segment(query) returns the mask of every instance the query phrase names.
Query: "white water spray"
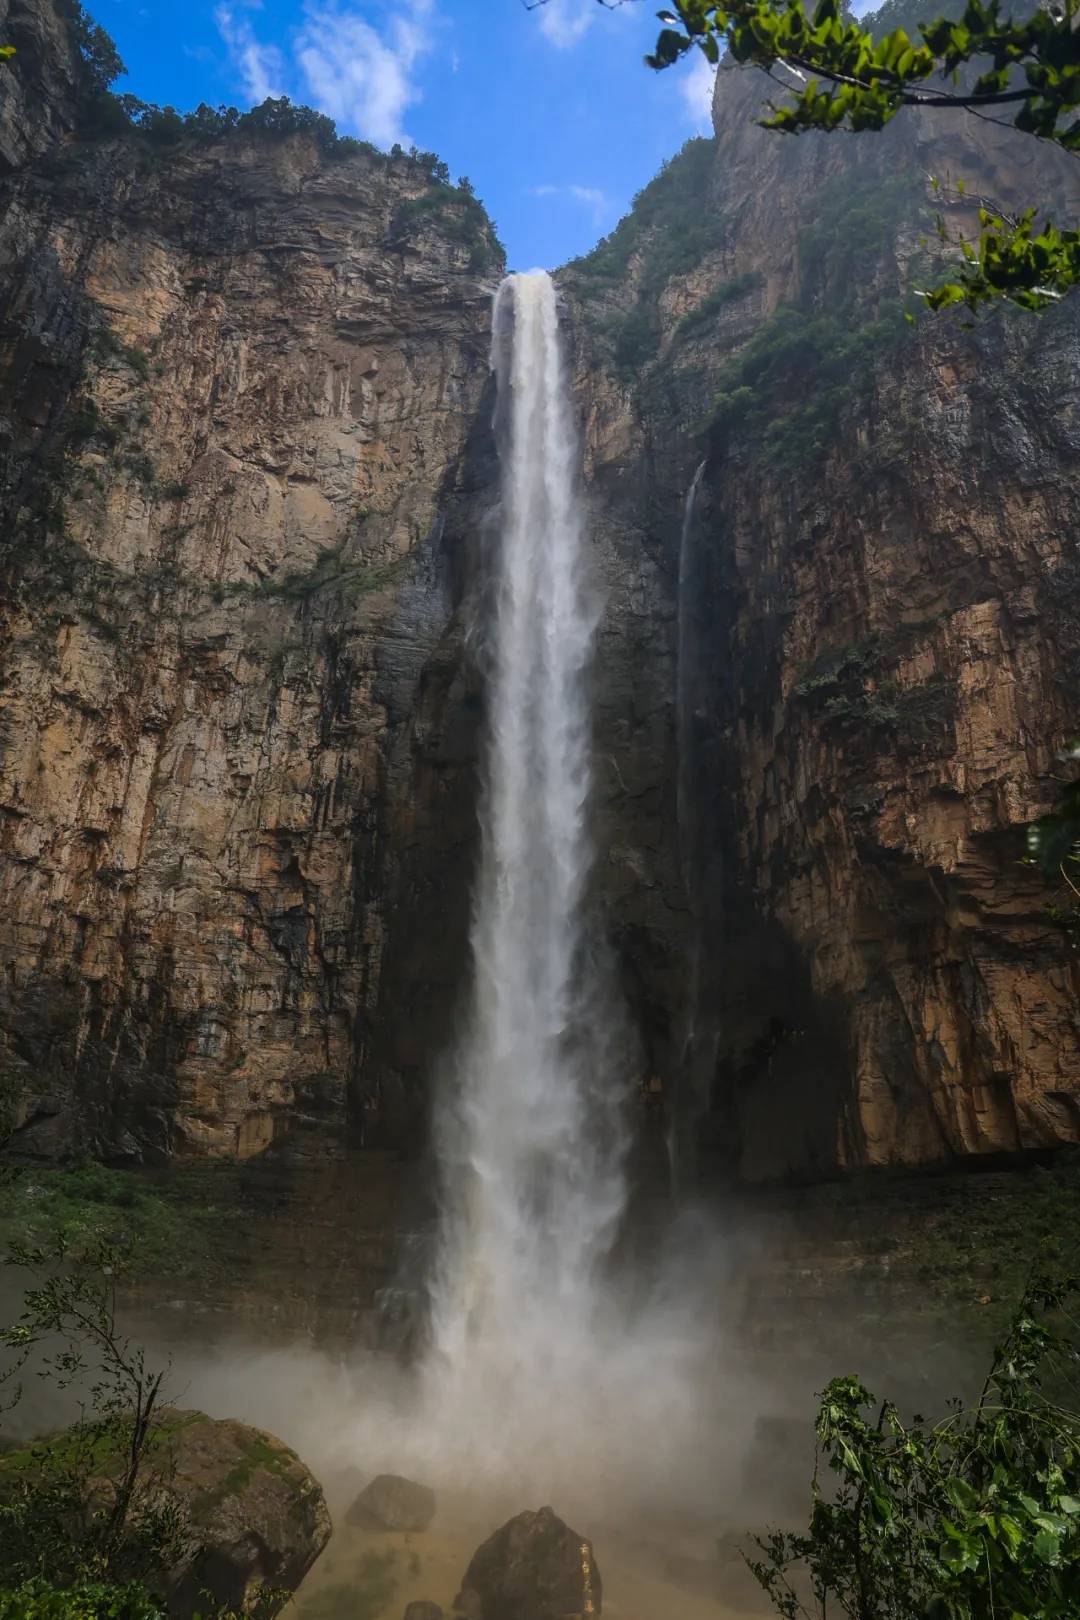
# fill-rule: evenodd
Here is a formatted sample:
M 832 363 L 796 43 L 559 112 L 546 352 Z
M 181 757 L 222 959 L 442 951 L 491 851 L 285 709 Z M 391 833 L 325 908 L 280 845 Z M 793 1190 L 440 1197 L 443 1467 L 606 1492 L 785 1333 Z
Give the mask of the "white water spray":
M 555 288 L 546 273 L 507 277 L 495 300 L 492 364 L 497 378 L 496 426 L 503 472 L 500 546 L 497 555 L 486 796 L 473 933 L 475 984 L 470 1030 L 460 1057 L 460 1092 L 443 1118 L 441 1144 L 452 1196 L 446 1209 L 444 1258 L 435 1298 L 433 1369 L 444 1410 L 475 1426 L 479 1407 L 498 1418 L 471 1437 L 470 1449 L 514 1453 L 532 1437 L 553 1391 L 578 1385 L 594 1352 L 598 1274 L 612 1243 L 624 1202 L 619 1076 L 608 1072 L 603 978 L 589 946 L 583 910 L 592 854 L 586 821 L 591 772 L 587 678 L 595 626 L 583 572 L 584 528 L 577 488 L 578 447 L 561 349 Z

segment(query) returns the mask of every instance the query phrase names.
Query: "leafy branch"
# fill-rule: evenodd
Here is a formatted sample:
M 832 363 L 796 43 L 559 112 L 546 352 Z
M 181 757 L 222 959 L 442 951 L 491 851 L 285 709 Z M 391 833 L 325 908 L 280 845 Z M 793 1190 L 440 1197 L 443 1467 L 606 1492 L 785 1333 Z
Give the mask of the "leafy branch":
M 757 1541 L 762 1557 L 749 1559 L 750 1568 L 784 1620 L 841 1613 L 855 1620 L 996 1620 L 1063 1620 L 1080 1612 L 1080 1416 L 1055 1398 L 1068 1386 L 1077 1364 L 1077 1347 L 1062 1330 L 1077 1282 L 1056 1285 L 1037 1280 L 1029 1286 L 993 1359 L 977 1402 L 968 1410 L 957 1402 L 951 1415 L 932 1427 L 919 1417 L 906 1424 L 892 1401 L 878 1401 L 853 1375 L 834 1379 L 821 1395 L 810 1521 L 806 1533 L 777 1532 Z M 822 1479 L 823 1464 L 832 1477 L 827 1488 Z

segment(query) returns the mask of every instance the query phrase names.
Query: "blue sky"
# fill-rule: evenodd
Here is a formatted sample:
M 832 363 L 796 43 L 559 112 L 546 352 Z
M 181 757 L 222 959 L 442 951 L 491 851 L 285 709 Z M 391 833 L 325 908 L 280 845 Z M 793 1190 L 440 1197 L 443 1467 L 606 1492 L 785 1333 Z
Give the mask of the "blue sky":
M 202 101 L 246 107 L 270 94 L 285 94 L 330 113 L 342 133 L 358 134 L 384 147 L 396 140 L 439 152 L 456 177 L 468 174 L 495 220 L 513 268 L 552 267 L 589 248 L 616 223 L 636 192 L 689 136 L 708 131 L 709 68 L 700 54 L 657 76 L 641 60 L 656 38 L 658 0 L 630 0 L 610 11 L 593 0 L 553 0 L 533 11 L 521 0 L 183 0 L 89 0 L 88 8 L 116 39 L 130 76 L 115 87 L 186 110 Z

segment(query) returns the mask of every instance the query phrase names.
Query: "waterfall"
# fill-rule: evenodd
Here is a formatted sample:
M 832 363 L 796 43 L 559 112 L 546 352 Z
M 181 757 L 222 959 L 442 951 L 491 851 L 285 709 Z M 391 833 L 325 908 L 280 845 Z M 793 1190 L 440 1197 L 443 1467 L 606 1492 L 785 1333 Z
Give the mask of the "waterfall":
M 590 944 L 584 911 L 593 854 L 587 818 L 592 769 L 587 685 L 596 620 L 584 575 L 585 530 L 577 487 L 579 450 L 560 338 L 556 290 L 546 272 L 508 276 L 495 300 L 492 363 L 497 382 L 496 429 L 501 465 L 501 526 L 495 559 L 486 778 L 473 927 L 474 986 L 469 1029 L 459 1056 L 457 1089 L 441 1118 L 444 1244 L 434 1301 L 431 1366 L 442 1423 L 458 1421 L 464 1445 L 491 1470 L 506 1453 L 519 1469 L 541 1431 L 551 1433 L 553 1397 L 566 1405 L 596 1357 L 598 1278 L 625 1203 L 619 1074 L 612 1074 L 602 972 Z
M 579 480 L 579 453 L 553 283 L 539 272 L 506 278 L 495 297 L 491 363 L 496 377 L 495 429 L 501 474 L 497 534 L 488 569 L 486 755 L 472 933 L 473 985 L 462 1037 L 438 1082 L 439 1240 L 431 1284 L 430 1334 L 419 1366 L 400 1387 L 386 1363 L 365 1368 L 358 1422 L 342 1439 L 348 1458 L 431 1482 L 448 1508 L 483 1497 L 486 1524 L 543 1501 L 594 1530 L 636 1514 L 653 1526 L 659 1502 L 700 1515 L 717 1495 L 743 1407 L 721 1409 L 717 1364 L 720 1300 L 711 1234 L 691 1208 L 643 1247 L 622 1224 L 627 1195 L 628 1090 L 640 1073 L 590 920 L 592 758 L 590 676 L 597 625 Z

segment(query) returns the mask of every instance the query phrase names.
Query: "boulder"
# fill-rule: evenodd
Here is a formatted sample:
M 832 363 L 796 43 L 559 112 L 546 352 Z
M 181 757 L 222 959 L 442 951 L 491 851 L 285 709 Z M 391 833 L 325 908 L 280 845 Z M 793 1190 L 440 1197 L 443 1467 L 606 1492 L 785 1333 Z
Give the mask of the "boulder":
M 411 1601 L 405 1609 L 404 1620 L 444 1620 L 443 1611 L 439 1605 L 425 1600 Z
M 522 1512 L 494 1533 L 476 1552 L 465 1575 L 455 1607 L 474 1620 L 581 1620 L 602 1615 L 601 1579 L 590 1542 L 568 1526 L 547 1506 L 536 1512 Z
M 169 1571 L 162 1585 L 170 1614 L 184 1619 L 206 1609 L 207 1592 L 217 1605 L 248 1613 L 257 1609 L 261 1620 L 278 1613 L 330 1540 L 332 1525 L 321 1487 L 299 1456 L 271 1434 L 233 1420 L 213 1420 L 200 1413 L 181 1413 L 169 1441 L 168 1490 L 186 1512 L 191 1529 L 191 1548 L 182 1565 Z
M 381 1529 L 395 1531 L 425 1531 L 436 1513 L 436 1494 L 429 1488 L 397 1475 L 383 1474 L 374 1478 L 355 1499 L 346 1516 L 346 1523 L 353 1527 Z
M 166 1503 L 177 1507 L 175 1530 L 164 1541 L 143 1575 L 147 1585 L 164 1600 L 169 1615 L 179 1620 L 220 1608 L 273 1620 L 325 1547 L 331 1535 L 331 1523 L 321 1487 L 297 1455 L 273 1435 L 233 1420 L 214 1420 L 200 1412 L 169 1409 L 158 1414 L 135 1502 L 135 1517 L 141 1501 L 153 1510 Z M 8 1484 L 48 1472 L 50 1455 L 62 1461 L 71 1455 L 71 1442 L 65 1432 L 35 1443 L 34 1448 L 0 1456 L 0 1497 Z M 93 1475 L 85 1480 L 87 1522 L 112 1500 L 111 1482 L 123 1467 L 124 1450 L 97 1446 Z

